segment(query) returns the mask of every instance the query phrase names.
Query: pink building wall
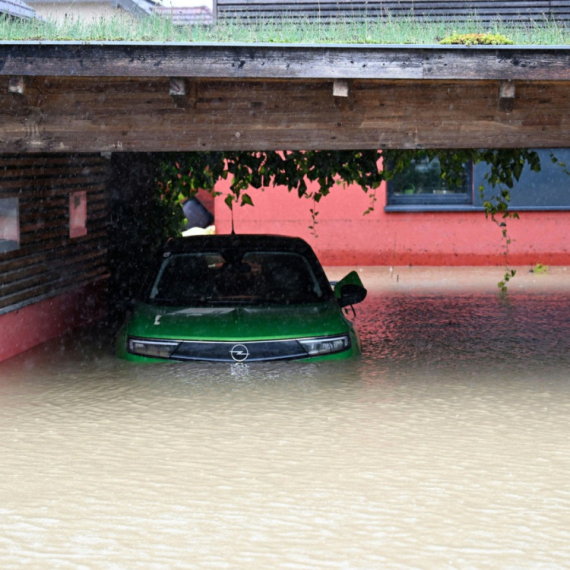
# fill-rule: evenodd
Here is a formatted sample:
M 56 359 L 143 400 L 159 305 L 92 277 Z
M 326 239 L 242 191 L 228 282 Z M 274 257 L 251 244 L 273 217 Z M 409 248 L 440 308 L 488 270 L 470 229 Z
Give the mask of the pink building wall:
M 269 188 L 263 191 L 252 189 L 250 193 L 255 206 L 234 207 L 235 230 L 239 233 L 270 233 L 298 236 L 308 240 L 324 265 L 375 265 L 398 266 L 412 264 L 430 266 L 501 265 L 505 264 L 504 247 L 500 229 L 481 212 L 385 212 L 386 198 L 386 187 L 379 187 L 374 212 L 363 216 L 370 204 L 370 197 L 359 188 L 338 186 L 317 205 L 317 237 L 310 230 L 312 201 L 298 198 L 295 193 L 288 193 L 285 187 Z M 570 265 L 570 211 L 533 212 L 525 211 L 520 213 L 520 220 L 508 220 L 508 229 L 512 242 L 509 247 L 508 262 L 512 265 Z M 225 181 L 216 188 L 223 194 L 215 199 L 216 233 L 229 233 L 231 229 L 230 211 L 223 202 L 230 183 Z
M 106 309 L 106 285 L 103 281 L 84 286 L 77 289 L 7 313 L 0 315 L 0 361 L 6 360 L 35 346 L 57 337 L 77 327 L 96 321 L 104 316 Z

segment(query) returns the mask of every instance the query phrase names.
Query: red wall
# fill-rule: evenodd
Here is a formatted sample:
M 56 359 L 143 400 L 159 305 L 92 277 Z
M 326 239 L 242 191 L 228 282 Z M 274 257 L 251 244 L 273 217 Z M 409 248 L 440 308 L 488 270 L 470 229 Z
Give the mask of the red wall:
M 239 233 L 271 233 L 300 236 L 309 241 L 324 265 L 503 265 L 505 261 L 501 230 L 481 212 L 443 212 L 389 213 L 384 211 L 386 200 L 385 186 L 379 189 L 374 211 L 366 216 L 362 214 L 370 206 L 370 197 L 359 188 L 338 186 L 316 206 L 318 210 L 317 238 L 310 231 L 312 202 L 289 193 L 284 187 L 269 188 L 264 191 L 250 190 L 254 206 L 234 207 L 235 230 Z M 519 220 L 508 220 L 508 229 L 512 242 L 509 247 L 508 261 L 512 265 L 570 265 L 570 212 L 521 212 Z M 217 233 L 229 233 L 231 229 L 230 211 L 223 202 L 230 183 L 225 181 L 216 188 L 224 194 L 216 198 L 215 212 Z
M 87 324 L 103 317 L 106 309 L 106 289 L 104 283 L 95 283 L 78 289 L 25 307 L 5 314 L 0 315 L 0 361 L 8 359 L 37 345 L 59 336 L 79 326 Z

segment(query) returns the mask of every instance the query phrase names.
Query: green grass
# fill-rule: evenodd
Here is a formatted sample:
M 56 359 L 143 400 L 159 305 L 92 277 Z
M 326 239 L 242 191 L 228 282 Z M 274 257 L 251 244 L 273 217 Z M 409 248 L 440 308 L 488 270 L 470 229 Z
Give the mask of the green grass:
M 55 41 L 93 41 L 178 42 L 226 42 L 305 44 L 414 44 L 426 45 L 436 44 L 443 38 L 452 34 L 482 33 L 503 34 L 518 45 L 570 45 L 570 25 L 546 21 L 538 21 L 530 24 L 514 25 L 499 22 L 492 25 L 484 25 L 475 18 L 466 22 L 441 23 L 419 18 L 388 18 L 363 22 L 339 20 L 332 23 L 304 20 L 294 22 L 285 18 L 281 21 L 257 21 L 246 24 L 227 21 L 211 27 L 201 26 L 176 27 L 170 19 L 156 16 L 134 21 L 126 16 L 92 22 L 69 19 L 63 23 L 32 21 L 12 21 L 0 17 L 0 40 L 7 41 L 32 40 Z

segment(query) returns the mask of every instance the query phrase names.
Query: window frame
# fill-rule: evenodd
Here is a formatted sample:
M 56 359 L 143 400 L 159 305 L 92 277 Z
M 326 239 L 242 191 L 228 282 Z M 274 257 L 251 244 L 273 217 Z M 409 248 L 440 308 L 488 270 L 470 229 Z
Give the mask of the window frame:
M 553 184 L 549 182 L 549 176 L 556 176 L 556 171 L 552 172 L 544 166 L 549 166 L 551 154 L 562 158 L 568 169 L 570 165 L 570 148 L 552 148 L 550 149 L 535 149 L 539 154 L 543 168 L 541 172 L 537 173 L 531 172 L 527 164 L 524 169 L 520 181 L 515 181 L 514 186 L 511 190 L 511 200 L 509 206 L 511 211 L 570 211 L 570 176 L 567 185 L 560 181 Z M 484 211 L 483 201 L 496 194 L 484 181 L 484 175 L 488 168 L 484 162 L 471 166 L 471 200 L 466 202 L 455 199 L 450 195 L 431 197 L 431 200 L 422 200 L 421 195 L 403 196 L 394 196 L 390 181 L 386 185 L 386 205 L 384 209 L 387 213 L 394 212 L 476 212 Z M 534 194 L 536 186 L 542 184 L 550 193 L 550 202 L 546 192 L 539 194 Z M 480 195 L 479 185 L 485 186 L 483 199 Z M 552 195 L 552 187 L 557 188 Z M 543 180 L 535 178 L 543 176 Z
M 87 190 L 78 190 L 70 192 L 69 197 L 69 237 L 72 239 L 87 235 Z M 79 197 L 80 203 L 76 205 L 75 203 L 77 198 Z
M 466 182 L 465 192 L 448 192 L 444 190 L 436 194 L 396 194 L 394 191 L 394 183 L 391 179 L 387 183 L 387 192 L 386 211 L 443 210 L 450 210 L 472 208 L 474 201 L 474 166 L 472 162 L 465 164 Z
M 20 225 L 20 209 L 19 198 L 14 196 L 8 196 L 4 197 L 0 197 L 0 254 L 7 253 L 20 249 L 21 238 Z M 16 214 L 11 216 L 9 212 L 13 210 Z M 11 221 L 11 227 L 7 226 Z M 1 214 L 5 211 L 6 215 Z M 7 219 L 8 221 L 4 223 Z

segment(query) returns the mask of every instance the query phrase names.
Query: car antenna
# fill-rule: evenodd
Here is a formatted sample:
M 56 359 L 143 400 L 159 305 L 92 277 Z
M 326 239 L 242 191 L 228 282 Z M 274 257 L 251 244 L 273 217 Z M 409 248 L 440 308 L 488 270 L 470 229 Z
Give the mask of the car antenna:
M 230 211 L 231 211 L 231 235 L 235 235 L 234 222 L 234 217 L 233 206 Z

